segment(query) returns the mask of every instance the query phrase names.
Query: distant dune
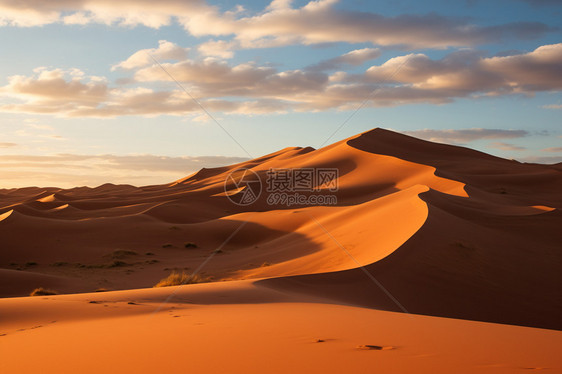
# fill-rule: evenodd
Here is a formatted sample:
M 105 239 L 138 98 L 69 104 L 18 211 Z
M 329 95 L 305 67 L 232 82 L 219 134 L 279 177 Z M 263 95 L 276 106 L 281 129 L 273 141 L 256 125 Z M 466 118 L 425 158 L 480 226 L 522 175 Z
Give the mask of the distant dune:
M 369 372 L 374 366 L 385 372 L 469 373 L 480 372 L 498 373 L 545 368 L 562 371 L 562 360 L 553 353 L 562 342 L 561 332 L 562 326 L 562 258 L 560 229 L 562 225 L 562 166 L 518 163 L 461 147 L 428 142 L 379 128 L 321 148 L 288 148 L 244 163 L 201 171 L 171 184 L 141 187 L 107 184 L 94 188 L 32 188 L 0 190 L 0 296 L 13 298 L 0 299 L 0 352 L 12 352 L 0 364 L 8 372 L 46 368 L 51 372 L 99 372 L 126 363 L 131 370 L 181 372 L 171 365 L 182 346 L 190 351 L 193 368 L 215 372 L 291 372 L 291 359 L 278 363 L 277 369 L 264 369 L 282 353 L 303 364 L 296 372 Z M 320 194 L 337 196 L 336 205 L 320 206 L 271 204 L 265 192 L 252 205 L 236 205 L 229 199 L 245 191 L 227 180 L 231 171 L 248 167 L 265 182 L 270 169 L 338 169 L 337 191 L 322 189 Z M 211 283 L 148 290 L 172 271 L 190 273 L 212 255 L 200 274 Z M 56 348 L 43 350 L 39 361 L 21 363 L 25 355 L 55 339 L 62 345 L 76 332 L 80 342 L 64 349 L 76 358 L 61 363 Z M 86 294 L 24 298 L 36 287 L 54 288 L 60 293 Z M 441 317 L 533 327 L 521 327 L 436 318 Z M 213 359 L 213 352 L 222 354 L 227 370 Z M 94 359 L 95 347 L 107 343 L 107 349 Z M 78 366 L 82 359 L 95 361 L 90 368 Z M 139 360 L 118 360 L 141 351 Z M 99 288 L 122 291 L 87 294 Z M 160 366 L 151 363 L 150 358 L 161 357 Z

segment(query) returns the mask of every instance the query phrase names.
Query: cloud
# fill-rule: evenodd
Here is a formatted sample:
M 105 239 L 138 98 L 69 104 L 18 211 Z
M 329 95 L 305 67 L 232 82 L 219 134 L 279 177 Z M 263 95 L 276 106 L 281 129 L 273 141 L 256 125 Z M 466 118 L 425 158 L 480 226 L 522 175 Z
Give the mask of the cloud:
M 382 106 L 422 102 L 439 104 L 450 102 L 456 98 L 487 95 L 530 94 L 540 91 L 554 91 L 562 89 L 562 44 L 542 46 L 531 52 L 502 57 L 483 57 L 481 52 L 470 50 L 456 51 L 439 60 L 433 60 L 423 54 L 413 54 L 392 58 L 380 65 L 371 66 L 364 74 L 348 74 L 341 72 L 329 76 L 321 71 L 345 63 L 360 63 L 377 55 L 379 50 L 367 49 L 354 51 L 305 69 L 280 72 L 273 68 L 248 63 L 232 66 L 223 61 L 207 59 L 201 61 L 189 60 L 164 64 L 164 68 L 176 79 L 190 85 L 190 90 L 203 97 L 239 96 L 282 100 L 294 103 L 295 110 L 318 110 L 330 108 L 344 108 L 372 97 L 369 105 Z M 165 81 L 170 78 L 156 65 L 136 71 L 135 80 L 142 82 Z
M 181 157 L 171 157 L 146 154 L 142 155 L 98 155 L 60 154 L 48 156 L 22 155 L 0 155 L 0 168 L 2 172 L 2 181 L 0 181 L 0 188 L 7 188 L 51 184 L 61 187 L 72 187 L 81 185 L 96 186 L 107 182 L 116 183 L 124 183 L 140 185 L 168 183 L 186 176 L 204 167 L 208 168 L 223 166 L 246 161 L 248 158 L 219 156 Z
M 541 150 L 541 151 L 546 152 L 551 152 L 553 153 L 562 152 L 562 147 L 549 147 L 551 148 L 546 148 Z
M 529 157 L 519 158 L 520 162 L 532 163 L 549 164 L 553 164 L 562 163 L 562 156 L 527 156 Z
M 448 129 L 440 130 L 428 129 L 409 131 L 400 131 L 404 134 L 436 142 L 461 144 L 484 139 L 505 139 L 520 138 L 529 135 L 528 131 L 520 130 L 486 129 L 480 128 L 472 128 L 470 129 Z M 501 145 L 506 143 L 495 143 Z
M 217 57 L 224 59 L 229 59 L 233 57 L 234 53 L 232 49 L 236 48 L 236 43 L 219 40 L 213 40 L 200 44 L 198 47 L 198 51 L 202 56 L 206 56 Z
M 154 64 L 154 59 L 160 62 L 167 60 L 182 60 L 186 58 L 189 48 L 182 48 L 171 42 L 164 40 L 160 40 L 157 48 L 139 50 L 132 55 L 127 59 L 115 65 L 110 69 L 113 71 L 119 69 L 119 68 L 129 70 Z
M 6 142 L 0 142 L 0 148 L 9 148 L 16 147 L 17 145 L 16 143 Z
M 82 25 L 90 23 L 95 23 L 128 27 L 142 25 L 153 28 L 158 28 L 170 24 L 175 18 L 192 14 L 203 14 L 214 9 L 201 0 L 192 0 L 188 1 L 174 0 L 153 1 L 149 0 L 124 0 L 120 1 L 106 0 L 75 0 L 71 1 L 65 0 L 53 0 L 49 1 L 35 0 L 25 0 L 19 1 L 1 0 L 0 5 L 0 25 L 6 25 L 24 27 L 37 26 L 55 23 L 78 24 Z
M 0 88 L 0 96 L 5 96 L 25 101 L 25 104 L 8 104 L 0 105 L 0 111 L 8 112 L 59 113 L 78 108 L 93 108 L 108 97 L 109 91 L 105 79 L 94 76 L 86 77 L 78 68 L 65 71 L 58 69 L 50 70 L 43 68 L 37 68 L 33 76 L 14 75 L 8 78 L 8 84 Z
M 230 113 L 261 114 L 293 111 L 350 110 L 363 103 L 367 106 L 391 106 L 421 103 L 441 104 L 451 102 L 458 98 L 478 98 L 503 95 L 532 95 L 537 92 L 562 90 L 562 44 L 540 46 L 531 52 L 507 56 L 484 57 L 481 52 L 466 50 L 452 52 L 440 59 L 434 60 L 420 53 L 394 57 L 378 65 L 373 65 L 363 73 L 352 74 L 339 71 L 329 75 L 321 69 L 340 64 L 357 64 L 379 53 L 373 49 L 356 50 L 325 62 L 323 67 L 279 71 L 276 67 L 249 62 L 237 64 L 211 57 L 183 60 L 145 66 L 140 61 L 133 61 L 137 68 L 132 69 L 133 78 L 129 82 L 131 87 L 111 87 L 104 78 L 89 76 L 77 69 L 64 70 L 39 68 L 30 76 L 8 76 L 8 84 L 0 88 L 0 95 L 10 99 L 0 106 L 0 112 L 39 113 L 70 117 L 115 117 L 125 115 L 155 116 L 162 114 L 181 115 L 202 110 L 185 92 L 184 88 L 208 110 Z M 170 75 L 184 87 L 180 89 L 171 79 Z M 159 47 L 168 43 L 161 40 Z
M 562 89 L 562 43 L 551 45 L 543 45 L 528 53 L 503 57 L 493 57 L 481 60 L 478 65 L 480 72 L 494 74 L 502 78 L 505 86 L 513 90 L 530 91 L 540 91 L 557 90 Z
M 562 109 L 562 104 L 548 104 L 550 105 L 546 105 L 542 106 L 542 108 L 547 109 Z
M 19 101 L 0 105 L 0 112 L 38 114 L 49 114 L 65 117 L 83 117 L 106 118 L 131 115 L 141 116 L 174 115 L 182 115 L 201 112 L 200 106 L 181 90 L 177 88 L 159 91 L 144 87 L 124 88 L 109 88 L 105 82 L 101 83 L 84 76 L 79 78 L 66 77 L 64 72 L 57 70 L 53 71 L 44 71 L 39 75 L 28 77 L 20 76 L 10 77 L 8 85 L 0 88 L 0 94 Z M 255 69 L 248 65 L 240 65 L 231 69 L 219 64 L 206 71 L 197 72 L 198 66 L 183 73 L 197 75 L 207 93 L 197 100 L 210 112 L 225 112 L 250 115 L 286 111 L 290 107 L 282 100 L 273 100 L 266 98 L 252 98 L 248 100 L 227 100 L 214 97 L 244 93 L 244 82 L 252 83 L 252 75 L 259 73 L 259 68 Z M 279 79 L 295 86 L 284 88 L 299 90 L 299 74 L 287 74 Z M 283 82 L 276 81 L 272 76 L 272 81 L 265 85 L 265 89 L 274 92 L 282 90 Z M 220 80 L 222 76 L 229 85 L 223 85 Z M 216 78 L 211 74 L 216 73 Z
M 235 96 L 278 98 L 291 99 L 285 96 L 296 94 L 302 94 L 312 91 L 321 92 L 329 81 L 326 74 L 310 71 L 294 70 L 278 72 L 275 68 L 264 66 L 258 66 L 253 63 L 245 63 L 232 66 L 223 61 L 219 61 L 215 59 L 187 60 L 176 63 L 167 63 L 162 65 L 166 72 L 158 66 L 153 66 L 138 70 L 135 74 L 136 81 L 141 82 L 170 81 L 168 73 L 176 79 L 189 85 L 190 91 L 199 97 L 214 97 Z
M 493 142 L 489 144 L 489 146 L 494 148 L 506 151 L 522 151 L 526 149 L 525 147 L 519 146 L 513 144 L 502 142 Z
M 373 13 L 348 11 L 335 8 L 336 0 L 320 0 L 309 2 L 301 7 L 292 7 L 289 1 L 274 2 L 262 12 L 256 15 L 238 18 L 219 14 L 216 10 L 192 17 L 187 17 L 180 20 L 191 34 L 198 36 L 212 35 L 219 36 L 234 35 L 242 48 L 250 48 L 299 44 L 315 44 L 329 42 L 368 43 L 379 46 L 402 46 L 412 48 L 444 48 L 454 46 L 468 46 L 498 41 L 511 37 L 528 39 L 538 37 L 551 29 L 542 23 L 531 23 L 521 22 L 492 26 L 479 26 L 470 24 L 464 19 L 443 17 L 436 14 L 420 15 L 400 15 L 392 18 Z
M 166 0 L 162 1 L 136 0 L 113 1 L 109 0 L 71 0 L 26 0 L 22 1 L 0 0 L 0 25 L 25 26 L 34 26 L 56 23 L 76 24 L 99 23 L 108 25 L 129 26 L 141 25 L 157 28 L 177 22 L 194 36 L 234 36 L 239 48 L 257 48 L 295 44 L 313 44 L 331 42 L 366 43 L 383 46 L 399 45 L 414 48 L 444 48 L 454 46 L 467 46 L 500 41 L 506 38 L 530 39 L 538 37 L 551 30 L 547 25 L 536 22 L 519 22 L 489 26 L 480 26 L 468 23 L 466 19 L 440 16 L 436 14 L 418 15 L 401 15 L 389 17 L 374 13 L 350 11 L 334 7 L 338 0 L 322 0 L 310 1 L 300 7 L 292 7 L 292 1 L 272 1 L 264 10 L 252 15 L 238 7 L 233 10 L 221 12 L 218 7 L 209 5 L 204 0 Z
M 438 90 L 449 93 L 449 96 L 463 97 L 469 94 L 481 92 L 490 95 L 495 95 L 511 93 L 530 93 L 538 91 L 562 90 L 562 44 L 540 46 L 532 52 L 502 57 L 482 58 L 479 51 L 463 50 L 451 53 L 440 60 L 432 60 L 424 54 L 412 54 L 393 58 L 381 65 L 371 67 L 366 74 L 371 82 L 401 83 L 410 85 L 416 89 Z
M 364 49 L 353 50 L 345 54 L 328 60 L 322 61 L 317 64 L 313 65 L 308 68 L 310 70 L 315 70 L 319 71 L 340 69 L 346 65 L 358 66 L 370 60 L 378 58 L 381 54 L 380 49 L 376 48 L 362 48 Z

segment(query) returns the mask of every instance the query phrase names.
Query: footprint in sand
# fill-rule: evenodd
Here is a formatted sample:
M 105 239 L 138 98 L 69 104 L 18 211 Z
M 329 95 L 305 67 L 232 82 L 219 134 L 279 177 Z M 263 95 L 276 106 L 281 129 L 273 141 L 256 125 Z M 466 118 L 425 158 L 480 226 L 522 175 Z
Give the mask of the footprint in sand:
M 527 370 L 547 370 L 550 368 L 542 367 L 525 367 L 522 369 Z
M 388 346 L 370 345 L 358 345 L 356 348 L 356 349 L 361 350 L 378 350 L 376 351 L 385 350 L 391 350 L 396 348 L 392 346 Z

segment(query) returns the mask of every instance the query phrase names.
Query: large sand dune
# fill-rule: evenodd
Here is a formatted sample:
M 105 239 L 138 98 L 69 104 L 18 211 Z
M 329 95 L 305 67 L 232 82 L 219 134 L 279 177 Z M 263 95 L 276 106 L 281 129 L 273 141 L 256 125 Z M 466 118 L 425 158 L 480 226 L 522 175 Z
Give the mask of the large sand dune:
M 318 150 L 310 148 L 290 148 L 236 165 L 201 171 L 168 185 L 137 187 L 106 184 L 95 188 L 27 188 L 0 191 L 0 296 L 25 296 L 36 287 L 52 287 L 63 293 L 93 292 L 96 288 L 125 291 L 37 298 L 24 297 L 1 300 L 0 350 L 32 355 L 33 350 L 56 336 L 60 344 L 74 333 L 92 338 L 68 348 L 78 358 L 61 364 L 56 350 L 42 350 L 41 359 L 23 364 L 26 358 L 15 355 L 1 364 L 12 370 L 19 367 L 37 371 L 42 361 L 51 372 L 97 372 L 127 363 L 131 370 L 185 372 L 174 368 L 180 347 L 196 353 L 189 360 L 194 369 L 210 368 L 211 372 L 263 372 L 274 361 L 278 366 L 265 372 L 288 372 L 300 361 L 297 372 L 372 372 L 373 366 L 384 372 L 452 372 L 507 372 L 544 367 L 559 370 L 561 361 L 552 354 L 561 342 L 560 332 L 420 316 L 427 315 L 553 329 L 562 329 L 562 254 L 560 250 L 562 218 L 562 165 L 521 164 L 460 147 L 431 143 L 378 128 Z M 224 186 L 230 172 L 247 167 L 265 180 L 269 169 L 308 168 L 338 168 L 338 190 L 336 206 L 290 206 L 269 204 L 265 193 L 251 206 L 234 205 L 227 196 L 243 193 L 233 182 Z M 207 260 L 201 274 L 214 283 L 147 290 L 173 270 L 194 271 Z M 100 359 L 90 367 L 76 367 L 90 356 L 89 352 L 111 335 Z M 381 345 L 380 352 L 354 349 L 361 344 Z M 137 360 L 119 361 L 134 351 L 142 356 Z M 214 362 L 213 352 L 222 354 L 225 362 Z M 274 358 L 283 354 L 293 358 L 283 361 Z M 231 361 L 231 371 L 219 369 Z M 458 334 L 469 335 L 464 342 Z

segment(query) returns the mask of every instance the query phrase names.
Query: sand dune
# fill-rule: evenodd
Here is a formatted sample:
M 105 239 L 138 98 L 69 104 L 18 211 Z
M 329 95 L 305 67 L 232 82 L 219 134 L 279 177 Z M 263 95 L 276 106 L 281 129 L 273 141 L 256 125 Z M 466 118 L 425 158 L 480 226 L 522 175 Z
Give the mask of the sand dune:
M 0 344 L 13 352 L 29 353 L 31 336 L 37 344 L 46 339 L 70 337 L 71 331 L 95 335 L 104 329 L 118 329 L 116 344 L 126 336 L 166 339 L 169 344 L 182 344 L 165 332 L 177 328 L 173 307 L 190 322 L 180 328 L 196 340 L 187 344 L 194 352 L 233 351 L 258 348 L 257 368 L 274 358 L 276 348 L 309 363 L 317 371 L 339 372 L 346 366 L 359 373 L 365 365 L 376 365 L 385 372 L 408 372 L 413 366 L 426 373 L 451 372 L 458 362 L 468 369 L 454 372 L 514 372 L 528 368 L 560 368 L 560 361 L 552 356 L 553 345 L 560 344 L 560 332 L 419 316 L 419 314 L 561 330 L 562 286 L 560 245 L 562 170 L 560 165 L 523 164 L 460 147 L 428 142 L 377 128 L 323 148 L 289 148 L 239 164 L 200 171 L 178 181 L 164 185 L 140 187 L 107 184 L 94 188 L 27 188 L 0 191 L 0 296 L 25 296 L 36 287 L 52 287 L 63 293 L 91 292 L 100 287 L 119 291 L 103 293 L 0 300 L 0 307 L 8 317 L 2 322 Z M 265 192 L 251 206 L 234 205 L 229 199 L 245 192 L 227 177 L 237 168 L 249 168 L 265 182 L 269 169 L 338 168 L 338 191 L 321 190 L 338 198 L 334 206 L 290 206 L 270 203 Z M 210 257 L 201 274 L 215 283 L 184 286 L 168 306 L 151 315 L 174 289 L 147 289 L 174 270 L 191 272 Z M 151 372 L 150 357 L 171 357 L 179 350 L 146 345 L 142 360 L 128 362 L 132 370 Z M 213 324 L 215 314 L 227 315 L 220 329 L 234 329 L 223 340 L 206 327 L 196 328 L 198 319 Z M 99 372 L 115 365 L 120 356 L 108 353 L 102 361 L 81 371 Z M 447 341 L 470 331 L 474 335 L 463 346 L 450 347 Z M 57 369 L 56 352 L 45 351 L 42 357 L 52 370 Z M 204 369 L 206 354 L 191 357 L 194 367 Z M 237 347 L 233 340 L 240 335 L 245 328 L 250 340 Z M 437 369 L 429 357 L 441 354 L 448 359 Z M 471 359 L 462 351 L 468 343 L 479 345 Z M 505 343 L 512 353 L 486 357 L 486 349 L 506 352 Z M 516 347 L 512 339 L 537 342 L 541 350 L 529 344 Z M 10 372 L 19 367 L 16 358 L 3 364 Z M 257 372 L 253 367 L 241 365 L 231 372 Z M 393 333 L 385 324 L 414 328 Z M 432 336 L 432 341 L 419 340 L 416 330 Z M 279 373 L 289 370 L 291 361 L 279 364 Z M 348 321 L 337 327 L 329 322 L 335 318 Z M 163 329 L 161 333 L 149 332 L 153 323 Z M 37 370 L 36 362 L 28 362 L 25 370 Z M 321 362 L 321 357 L 333 354 L 334 360 Z M 21 311 L 38 307 L 43 314 Z M 80 349 L 86 349 L 96 344 L 95 339 Z M 132 326 L 140 326 L 139 334 L 131 332 Z M 393 313 L 405 310 L 417 316 Z M 40 328 L 16 332 L 37 324 Z M 327 340 L 313 345 L 313 339 Z

